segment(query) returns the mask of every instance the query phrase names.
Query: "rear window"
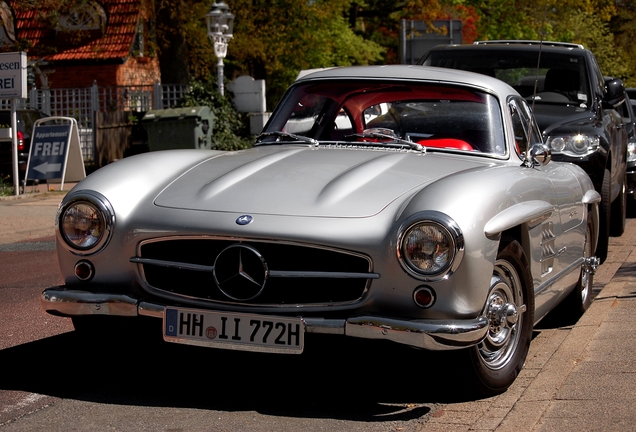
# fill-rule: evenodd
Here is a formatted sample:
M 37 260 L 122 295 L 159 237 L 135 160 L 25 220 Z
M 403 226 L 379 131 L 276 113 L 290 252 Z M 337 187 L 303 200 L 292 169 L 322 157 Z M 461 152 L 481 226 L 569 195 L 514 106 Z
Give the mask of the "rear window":
M 523 98 L 531 98 L 535 93 L 536 85 L 537 102 L 564 103 L 577 103 L 585 107 L 591 102 L 590 87 L 585 59 L 582 55 L 542 52 L 538 70 L 538 52 L 520 50 L 464 49 L 432 50 L 424 61 L 424 65 L 457 69 L 475 72 L 491 76 L 501 80 L 513 87 Z

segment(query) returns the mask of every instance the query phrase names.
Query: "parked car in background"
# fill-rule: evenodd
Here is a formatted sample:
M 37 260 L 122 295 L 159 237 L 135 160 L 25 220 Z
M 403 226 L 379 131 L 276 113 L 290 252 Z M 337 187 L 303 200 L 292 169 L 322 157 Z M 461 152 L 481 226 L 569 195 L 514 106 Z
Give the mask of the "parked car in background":
M 628 141 L 627 172 L 627 185 L 626 189 L 628 197 L 628 209 L 631 215 L 636 214 L 636 197 L 634 193 L 636 188 L 636 118 L 633 116 L 636 111 L 636 88 L 627 88 L 626 92 L 628 96 L 631 119 L 630 128 L 632 132 L 632 138 Z
M 17 125 L 18 165 L 19 180 L 24 180 L 28 161 L 33 127 L 35 121 L 48 116 L 40 111 L 31 109 L 16 109 Z M 13 179 L 13 164 L 12 160 L 13 144 L 12 138 L 0 138 L 0 178 L 8 180 Z M 0 110 L 0 129 L 7 129 L 11 127 L 11 110 Z
M 542 133 L 552 152 L 554 160 L 572 162 L 582 166 L 590 176 L 597 191 L 602 195 L 599 245 L 596 254 L 603 262 L 606 257 L 610 235 L 620 236 L 625 229 L 626 206 L 626 169 L 628 137 L 625 126 L 630 120 L 624 118 L 626 99 L 623 83 L 620 79 L 605 79 L 592 52 L 579 45 L 556 42 L 522 41 L 490 41 L 475 43 L 471 45 L 450 45 L 437 47 L 428 52 L 419 62 L 424 65 L 474 71 L 495 77 L 509 84 L 530 102 Z
M 57 254 L 64 284 L 45 289 L 40 300 L 47 313 L 71 317 L 77 330 L 93 336 L 97 333 L 129 334 L 144 317 L 153 318 L 154 332 L 169 342 L 225 349 L 298 355 L 315 341 L 311 334 L 390 341 L 421 349 L 456 351 L 463 390 L 487 394 L 501 393 L 513 383 L 525 362 L 535 323 L 561 303 L 567 313 L 577 317 L 590 305 L 601 198 L 584 169 L 569 163 L 551 162 L 526 101 L 505 82 L 478 74 L 417 66 L 387 66 L 336 68 L 303 76 L 288 89 L 253 148 L 244 151 L 166 150 L 135 155 L 103 167 L 76 185 L 62 200 L 56 220 Z M 415 366 L 422 350 L 414 350 L 411 361 Z

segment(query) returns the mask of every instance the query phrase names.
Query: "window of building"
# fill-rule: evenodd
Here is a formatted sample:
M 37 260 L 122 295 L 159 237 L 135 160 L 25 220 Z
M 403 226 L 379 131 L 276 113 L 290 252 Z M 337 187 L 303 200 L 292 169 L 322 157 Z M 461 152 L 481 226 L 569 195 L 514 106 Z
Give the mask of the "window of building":
M 65 31 L 75 31 L 79 30 L 92 31 L 100 31 L 105 28 L 107 19 L 105 11 L 101 5 L 94 1 L 89 1 L 79 5 L 71 10 L 66 14 L 61 15 L 58 24 L 58 30 Z

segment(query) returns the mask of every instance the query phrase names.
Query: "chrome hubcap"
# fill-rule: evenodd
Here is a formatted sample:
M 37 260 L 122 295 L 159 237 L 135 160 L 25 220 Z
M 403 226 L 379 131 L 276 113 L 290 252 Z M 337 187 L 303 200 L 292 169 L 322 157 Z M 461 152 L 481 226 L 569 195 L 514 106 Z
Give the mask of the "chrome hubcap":
M 521 333 L 521 325 L 520 317 L 526 310 L 526 306 L 522 304 L 523 298 L 519 276 L 511 264 L 506 261 L 496 262 L 494 275 L 491 279 L 490 292 L 485 312 L 489 322 L 489 329 L 486 339 L 479 345 L 479 353 L 485 365 L 494 370 L 500 369 L 506 365 L 515 353 Z

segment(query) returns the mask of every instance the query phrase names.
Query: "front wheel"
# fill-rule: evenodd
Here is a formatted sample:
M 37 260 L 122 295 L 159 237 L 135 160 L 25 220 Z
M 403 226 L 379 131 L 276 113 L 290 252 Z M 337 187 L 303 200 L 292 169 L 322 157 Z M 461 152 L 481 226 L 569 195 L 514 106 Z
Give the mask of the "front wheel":
M 489 330 L 485 340 L 475 346 L 469 348 L 462 353 L 470 364 L 466 369 L 468 374 L 467 378 L 472 385 L 472 389 L 480 396 L 491 396 L 505 391 L 516 379 L 525 361 L 529 348 L 533 328 L 534 300 L 533 285 L 527 259 L 520 245 L 516 240 L 502 242 L 494 267 L 485 313 L 489 321 Z

